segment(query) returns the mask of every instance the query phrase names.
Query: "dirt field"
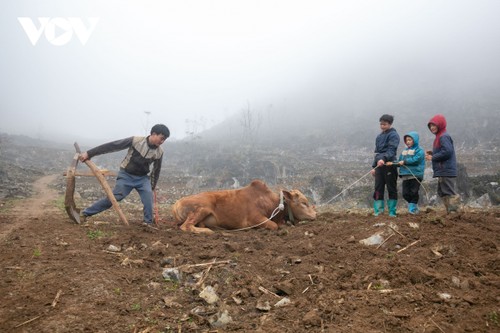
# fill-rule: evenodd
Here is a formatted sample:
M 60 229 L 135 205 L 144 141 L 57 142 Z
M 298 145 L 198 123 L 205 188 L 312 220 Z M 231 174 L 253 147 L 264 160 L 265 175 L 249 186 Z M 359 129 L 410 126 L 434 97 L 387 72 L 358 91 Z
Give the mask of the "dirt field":
M 71 224 L 61 207 L 60 193 L 47 186 L 57 178 L 49 175 L 37 181 L 34 186 L 37 194 L 31 199 L 0 203 L 0 249 L 2 277 L 0 281 L 0 332 L 339 332 L 500 332 L 500 210 L 467 211 L 459 215 L 446 216 L 442 211 L 429 211 L 417 216 L 403 214 L 392 220 L 386 216 L 372 217 L 368 211 L 333 212 L 319 206 L 319 220 L 310 223 L 284 227 L 276 232 L 255 229 L 241 232 L 219 232 L 209 236 L 183 233 L 170 224 L 168 207 L 161 207 L 162 224 L 155 230 L 140 227 L 141 211 L 134 206 L 123 204 L 131 226 L 122 226 L 113 210 L 102 214 L 81 225 Z M 384 243 L 368 246 L 359 241 L 380 232 Z M 206 286 L 215 290 L 206 299 L 199 296 Z M 162 274 L 165 269 L 173 274 L 166 280 Z

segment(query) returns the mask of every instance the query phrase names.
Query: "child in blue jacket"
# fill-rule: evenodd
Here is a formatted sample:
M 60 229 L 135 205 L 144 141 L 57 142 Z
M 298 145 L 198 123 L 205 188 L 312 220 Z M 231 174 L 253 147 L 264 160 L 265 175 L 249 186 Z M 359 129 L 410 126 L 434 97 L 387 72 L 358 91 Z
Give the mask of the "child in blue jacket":
M 418 206 L 420 185 L 424 177 L 425 163 L 425 154 L 423 149 L 419 145 L 419 136 L 417 132 L 411 131 L 404 136 L 404 140 L 406 147 L 399 156 L 399 166 L 400 164 L 399 176 L 403 181 L 402 185 L 403 197 L 408 203 L 408 210 L 410 214 L 417 214 L 419 211 Z
M 397 189 L 397 182 L 398 174 L 397 167 L 392 162 L 397 160 L 397 150 L 400 140 L 399 134 L 392 126 L 394 119 L 392 115 L 385 114 L 380 117 L 379 121 L 381 132 L 376 138 L 375 145 L 375 155 L 373 160 L 371 173 L 375 179 L 375 185 L 373 197 L 374 199 L 374 215 L 377 216 L 384 212 L 384 196 L 385 188 L 387 188 L 388 196 L 387 204 L 389 212 L 389 216 L 396 217 L 397 203 L 398 196 Z

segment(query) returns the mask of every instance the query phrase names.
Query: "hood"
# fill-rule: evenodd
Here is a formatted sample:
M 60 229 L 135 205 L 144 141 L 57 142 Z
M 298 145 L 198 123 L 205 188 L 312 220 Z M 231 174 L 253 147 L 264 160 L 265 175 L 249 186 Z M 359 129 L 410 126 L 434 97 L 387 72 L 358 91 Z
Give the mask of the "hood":
M 404 141 L 406 141 L 406 137 L 408 137 L 408 136 L 412 138 L 414 142 L 413 146 L 409 148 L 416 147 L 420 146 L 419 145 L 419 137 L 418 133 L 414 131 L 411 131 L 404 135 Z
M 441 114 L 436 114 L 438 115 L 433 116 L 429 122 L 428 121 L 428 126 L 430 129 L 430 124 L 435 124 L 438 128 L 435 139 L 433 143 L 433 147 L 438 148 L 440 147 L 440 139 L 442 135 L 446 132 L 446 128 L 447 124 L 445 117 Z
M 438 128 L 438 133 L 440 133 L 446 131 L 446 129 L 447 123 L 445 118 L 444 115 L 440 114 L 436 114 L 438 115 L 433 116 L 428 123 L 428 128 L 430 125 L 431 124 L 435 124 Z

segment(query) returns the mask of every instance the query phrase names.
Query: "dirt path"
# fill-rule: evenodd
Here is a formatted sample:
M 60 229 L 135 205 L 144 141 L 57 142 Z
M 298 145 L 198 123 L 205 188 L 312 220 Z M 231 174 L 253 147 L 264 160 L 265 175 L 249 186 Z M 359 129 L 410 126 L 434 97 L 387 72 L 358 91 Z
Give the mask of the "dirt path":
M 57 210 L 53 202 L 57 198 L 58 194 L 56 190 L 51 189 L 48 185 L 55 181 L 59 175 L 48 175 L 36 180 L 33 185 L 34 190 L 36 194 L 33 197 L 21 200 L 14 205 L 7 213 L 0 216 L 0 241 L 4 240 L 15 228 L 22 227 L 31 220 L 38 218 L 45 214 L 49 214 Z

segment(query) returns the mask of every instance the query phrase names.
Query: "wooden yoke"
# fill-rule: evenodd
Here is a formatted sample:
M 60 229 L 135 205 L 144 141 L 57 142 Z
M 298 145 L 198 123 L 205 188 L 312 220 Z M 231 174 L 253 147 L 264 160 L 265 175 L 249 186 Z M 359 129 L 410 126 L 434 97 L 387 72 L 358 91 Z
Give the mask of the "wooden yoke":
M 90 168 L 94 175 L 98 180 L 103 188 L 108 198 L 112 204 L 114 208 L 118 214 L 122 222 L 127 225 L 129 224 L 118 203 L 114 196 L 110 187 L 103 175 L 97 166 L 88 158 L 84 163 Z M 81 152 L 79 146 L 75 141 L 74 145 L 77 152 L 75 156 L 77 158 L 76 164 L 78 163 L 78 158 Z M 74 177 L 75 173 L 74 170 L 72 174 L 73 180 L 73 186 L 72 190 L 74 193 Z M 68 169 L 68 184 L 70 179 L 71 166 L 69 171 Z M 68 212 L 68 214 L 72 220 L 76 220 L 71 216 L 75 217 Z M 68 200 L 68 190 L 69 186 L 68 186 L 66 196 Z M 78 220 L 75 222 L 79 223 L 79 213 L 78 216 Z M 75 168 L 77 167 L 75 163 Z M 73 195 L 70 196 L 73 198 Z M 74 206 L 74 200 L 73 203 Z

